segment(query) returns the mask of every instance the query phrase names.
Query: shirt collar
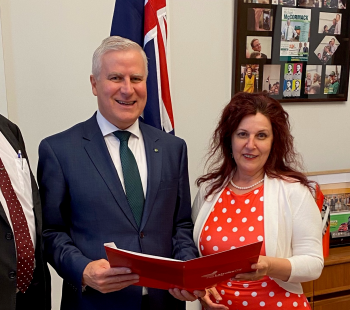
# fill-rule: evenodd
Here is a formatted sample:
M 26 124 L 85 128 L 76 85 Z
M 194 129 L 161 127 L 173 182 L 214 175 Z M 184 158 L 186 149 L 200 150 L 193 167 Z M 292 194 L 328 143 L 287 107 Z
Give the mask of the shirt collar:
M 101 114 L 99 110 L 97 110 L 96 119 L 102 133 L 104 137 L 108 135 L 113 133 L 115 131 L 121 130 L 116 126 L 111 123 Z M 131 126 L 126 129 L 128 131 L 138 138 L 140 137 L 140 135 L 139 120 L 137 119 Z

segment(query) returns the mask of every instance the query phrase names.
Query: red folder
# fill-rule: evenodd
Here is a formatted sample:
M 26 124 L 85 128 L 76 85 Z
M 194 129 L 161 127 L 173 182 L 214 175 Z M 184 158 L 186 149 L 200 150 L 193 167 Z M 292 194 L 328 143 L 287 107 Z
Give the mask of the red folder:
M 222 281 L 229 279 L 240 273 L 252 272 L 251 265 L 258 261 L 261 248 L 263 242 L 258 242 L 234 249 L 190 260 L 185 262 L 171 259 L 154 256 L 113 248 L 109 244 L 105 244 L 106 253 L 111 267 L 127 267 L 140 276 L 140 280 L 136 285 L 168 290 L 175 287 L 189 291 L 198 290 L 203 290 L 206 288 L 211 287 Z

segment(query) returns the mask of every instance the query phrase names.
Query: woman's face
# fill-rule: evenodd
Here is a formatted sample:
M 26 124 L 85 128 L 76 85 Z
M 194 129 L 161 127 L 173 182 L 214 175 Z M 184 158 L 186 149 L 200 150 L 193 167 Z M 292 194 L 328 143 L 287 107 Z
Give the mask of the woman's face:
M 291 86 L 291 82 L 289 81 L 287 81 L 287 88 L 290 88 Z
M 256 176 L 257 174 L 264 173 L 264 166 L 269 156 L 273 140 L 273 133 L 270 120 L 261 113 L 257 113 L 256 115 L 248 115 L 243 118 L 236 131 L 232 134 L 231 139 L 233 157 L 237 165 L 237 170 L 238 176 Z
M 292 65 L 288 65 L 288 72 L 291 72 L 292 70 Z
M 299 88 L 299 84 L 300 85 L 298 80 L 296 80 L 295 85 L 296 88 Z
M 307 73 L 307 79 L 310 80 L 311 80 L 311 73 Z

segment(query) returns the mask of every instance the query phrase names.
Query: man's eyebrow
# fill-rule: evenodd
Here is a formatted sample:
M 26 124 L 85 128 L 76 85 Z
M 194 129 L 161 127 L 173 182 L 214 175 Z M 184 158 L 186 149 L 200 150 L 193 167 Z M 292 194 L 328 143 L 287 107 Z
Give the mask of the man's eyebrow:
M 134 73 L 136 74 L 130 74 L 132 75 L 130 76 L 135 78 L 136 77 L 140 78 L 144 78 L 144 74 Z

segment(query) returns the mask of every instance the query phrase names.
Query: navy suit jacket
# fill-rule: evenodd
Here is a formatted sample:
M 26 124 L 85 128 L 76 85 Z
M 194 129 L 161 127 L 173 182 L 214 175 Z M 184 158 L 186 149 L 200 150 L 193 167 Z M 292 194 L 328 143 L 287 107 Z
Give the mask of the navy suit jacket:
M 83 294 L 81 288 L 83 271 L 89 262 L 106 257 L 103 243 L 114 242 L 118 248 L 155 255 L 185 260 L 195 258 L 198 254 L 192 239 L 192 228 L 186 145 L 184 141 L 140 122 L 140 128 L 144 139 L 148 172 L 147 191 L 141 225 L 138 229 L 97 121 L 95 114 L 92 118 L 63 132 L 47 138 L 42 141 L 39 147 L 38 179 L 43 206 L 45 251 L 50 263 L 64 280 L 61 309 L 141 309 L 142 288 L 138 286 L 131 286 L 120 291 L 106 294 L 102 294 L 90 287 Z M 185 304 L 176 300 L 166 291 L 149 289 L 151 309 L 185 309 Z
M 36 265 L 33 279 L 25 294 L 19 293 L 16 294 L 16 289 L 17 281 L 16 277 L 17 265 L 16 248 L 12 229 L 9 222 L 2 205 L 0 203 L 0 298 L 0 310 L 39 309 L 37 310 L 51 309 L 51 302 L 50 277 L 47 265 L 44 261 L 42 250 L 42 215 L 39 194 L 35 180 L 30 171 L 33 200 L 33 211 L 35 216 L 36 234 L 36 240 L 35 259 Z M 4 136 L 16 151 L 21 150 L 23 158 L 28 160 L 22 135 L 18 127 L 0 114 L 0 130 Z

